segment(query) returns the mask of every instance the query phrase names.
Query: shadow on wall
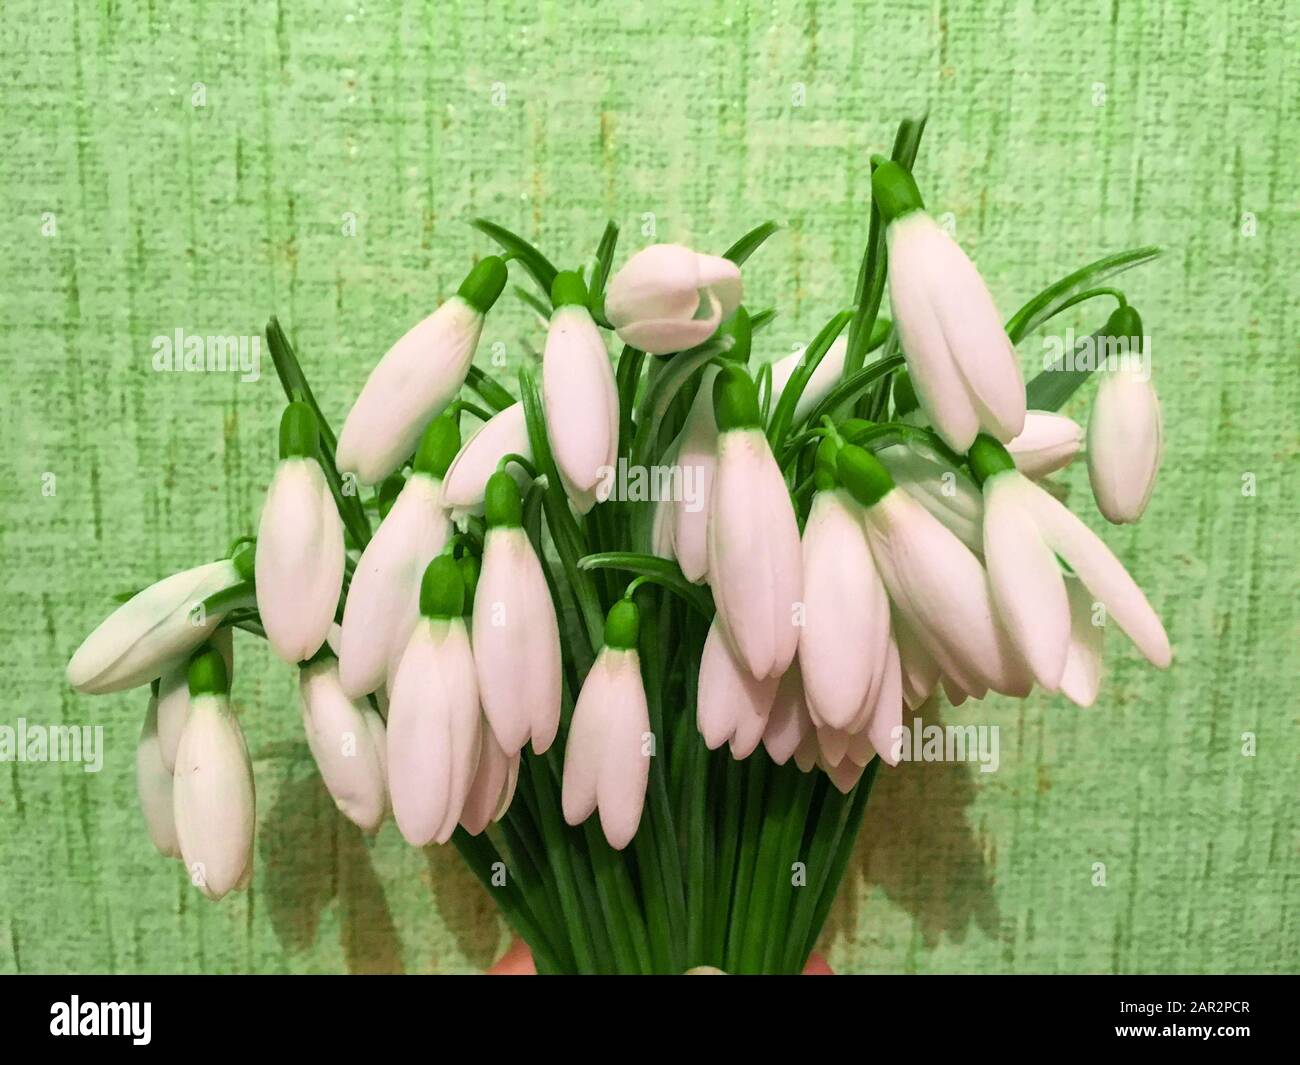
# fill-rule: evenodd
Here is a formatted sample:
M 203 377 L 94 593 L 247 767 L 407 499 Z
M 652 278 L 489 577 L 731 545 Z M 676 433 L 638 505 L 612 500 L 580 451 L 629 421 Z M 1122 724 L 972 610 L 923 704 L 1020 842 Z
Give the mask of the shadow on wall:
M 317 941 L 323 911 L 332 904 L 337 905 L 341 941 L 347 972 L 362 974 L 400 974 L 405 971 L 403 947 L 382 884 L 373 867 L 369 842 L 359 829 L 338 812 L 308 756 L 289 770 L 275 802 L 259 827 L 258 875 L 263 885 L 273 931 L 286 952 L 308 951 Z M 461 952 L 475 968 L 487 969 L 501 947 L 500 929 L 491 900 L 450 845 L 426 848 L 425 856 L 437 909 L 457 941 Z M 380 832 L 397 831 L 390 821 Z M 319 841 L 317 846 L 303 846 L 303 840 Z
M 859 935 L 861 900 L 872 886 L 880 886 L 888 898 L 913 916 L 914 932 L 927 947 L 935 947 L 944 936 L 961 943 L 973 924 L 992 940 L 1002 938 L 1001 918 L 994 893 L 992 870 L 995 861 L 966 815 L 975 798 L 977 766 L 962 762 L 934 762 L 904 762 L 895 768 L 881 767 L 867 806 L 866 817 L 839 893 L 821 937 L 821 950 L 843 935 Z M 919 714 L 926 723 L 944 723 L 933 701 Z

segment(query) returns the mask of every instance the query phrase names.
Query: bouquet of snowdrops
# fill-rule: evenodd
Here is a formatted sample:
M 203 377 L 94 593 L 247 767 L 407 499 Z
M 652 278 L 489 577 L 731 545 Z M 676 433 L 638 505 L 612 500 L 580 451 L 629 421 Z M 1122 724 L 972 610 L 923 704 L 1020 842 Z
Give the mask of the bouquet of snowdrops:
M 223 558 L 168 577 L 130 597 L 88 637 L 67 666 L 71 685 L 92 694 L 152 685 L 137 761 L 141 805 L 156 848 L 183 860 L 193 883 L 214 900 L 247 884 L 252 870 L 254 787 L 247 747 L 230 703 L 233 631 L 256 635 L 299 674 L 303 728 L 325 784 L 343 814 L 371 833 L 391 814 L 411 845 L 455 844 L 544 972 L 800 971 L 809 956 L 851 852 L 877 766 L 900 760 L 903 718 L 941 690 L 954 705 L 992 691 L 1024 698 L 1036 684 L 1086 707 L 1099 692 L 1102 633 L 1111 619 L 1156 667 L 1168 666 L 1171 650 L 1159 618 L 1117 558 L 1041 481 L 1083 449 L 1084 430 L 1056 411 L 1098 365 L 1105 370 L 1088 424 L 1086 455 L 1096 502 L 1111 522 L 1137 521 L 1151 493 L 1160 453 L 1160 411 L 1142 359 L 1141 320 L 1120 291 L 1099 283 L 1158 254 L 1148 247 L 1103 258 L 1045 289 L 1004 324 L 973 263 L 926 211 L 911 171 L 924 122 L 903 122 L 891 158 L 873 158 L 869 233 L 855 294 L 800 353 L 755 368 L 750 352 L 774 311 L 746 309 L 742 265 L 778 227 L 763 224 L 718 257 L 671 244 L 641 249 L 611 276 L 618 230 L 611 222 L 585 270 L 559 270 L 533 246 L 491 222 L 475 223 L 506 252 L 480 260 L 453 296 L 402 336 L 375 366 L 336 440 L 286 337 L 273 319 L 266 334 L 286 396 L 279 455 L 255 537 L 240 536 Z M 516 289 L 546 325 L 540 370 L 521 368 L 514 392 L 473 363 L 483 323 L 517 269 L 540 290 Z M 1013 345 L 1063 310 L 1094 297 L 1116 302 L 1105 324 L 1025 385 Z M 878 315 L 887 284 L 893 321 Z

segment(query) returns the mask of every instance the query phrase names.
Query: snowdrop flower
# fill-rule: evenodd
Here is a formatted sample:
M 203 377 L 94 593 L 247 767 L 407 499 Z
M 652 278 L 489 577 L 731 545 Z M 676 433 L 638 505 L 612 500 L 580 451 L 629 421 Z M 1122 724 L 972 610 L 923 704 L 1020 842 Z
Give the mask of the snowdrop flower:
M 982 553 L 983 498 L 979 488 L 966 472 L 906 444 L 894 444 L 875 452 L 876 458 L 883 464 L 896 485 L 919 503 L 974 553 Z
M 795 614 L 802 599 L 803 579 L 798 525 L 786 484 L 762 430 L 756 390 L 744 371 L 732 365 L 720 370 L 713 389 L 716 419 L 720 430 L 717 447 L 718 463 L 712 490 L 708 534 L 709 575 L 719 617 L 737 655 L 756 678 L 781 677 L 794 657 L 799 635 Z
M 161 758 L 169 774 L 174 772 L 176 754 L 189 712 L 189 659 L 187 658 L 165 670 L 159 679 L 157 695 L 157 731 Z M 225 664 L 228 678 L 233 676 L 233 630 L 228 626 L 222 626 L 214 632 L 208 644 L 218 650 Z
M 489 255 L 469 272 L 457 294 L 400 338 L 375 366 L 348 415 L 339 438 L 336 457 L 339 471 L 355 473 L 361 484 L 379 484 L 411 455 L 424 429 L 456 396 L 466 379 L 482 330 L 485 316 L 499 296 L 507 279 L 507 267 L 501 258 Z
M 228 678 L 220 653 L 210 647 L 196 655 L 190 668 L 189 681 L 191 699 L 190 712 L 177 753 L 173 790 L 173 813 L 180 849 L 192 883 L 214 901 L 246 883 L 252 867 L 255 815 L 255 799 L 252 767 L 243 733 L 230 708 Z
M 840 480 L 866 511 L 866 534 L 879 571 L 897 613 L 945 675 L 952 677 L 972 696 L 979 699 L 990 689 L 1021 697 L 1032 687 L 1032 678 L 1003 633 L 993 610 L 986 575 L 976 556 L 908 494 L 895 489 L 887 471 L 873 455 L 854 445 L 847 445 L 838 452 L 837 471 Z
M 431 561 L 420 584 L 420 619 L 412 632 L 392 685 L 387 728 L 389 786 L 394 817 L 403 837 L 413 846 L 447 842 L 458 825 L 478 767 L 481 747 L 482 715 L 473 653 L 463 617 L 465 590 L 462 572 L 452 556 L 444 554 Z
M 614 374 L 603 339 L 586 305 L 588 293 L 580 276 L 572 271 L 559 272 L 552 287 L 553 308 L 543 358 L 542 389 L 547 428 L 556 464 L 565 481 L 588 510 L 596 500 L 596 488 L 616 465 L 618 453 L 620 409 Z
M 1086 708 L 1093 704 L 1099 691 L 1102 674 L 1104 627 L 1094 615 L 1095 605 L 1091 596 L 1080 581 L 1068 576 L 1065 581 L 1071 612 L 1070 642 L 1060 686 L 1061 692 L 1077 705 Z
M 1050 494 L 1018 472 L 1006 451 L 990 438 L 981 435 L 970 452 L 971 467 L 984 483 L 986 506 L 985 535 L 989 573 L 994 599 L 1014 642 L 1042 684 L 1056 691 L 1064 669 L 1072 626 L 1069 599 L 1056 557 L 1061 556 L 1092 596 L 1155 666 L 1165 669 L 1172 659 L 1166 631 L 1143 593 L 1111 551 L 1085 524 Z
M 672 552 L 687 579 L 695 583 L 703 582 L 708 576 L 708 525 L 717 460 L 718 429 L 714 414 L 713 388 L 718 372 L 716 366 L 707 366 L 674 448 L 676 457 L 673 463 L 694 486 L 693 499 L 687 500 L 685 496 L 672 502 Z
M 886 226 L 890 302 L 919 407 L 940 436 L 954 451 L 965 453 L 980 430 L 1007 442 L 1022 432 L 1025 415 L 1025 387 L 1016 356 L 985 283 L 963 251 L 925 211 L 911 174 L 893 162 L 886 162 L 877 167 L 872 178 L 873 195 Z
M 231 557 L 176 573 L 139 592 L 108 616 L 84 641 L 68 663 L 66 674 L 70 687 L 87 694 L 104 694 L 146 685 L 188 655 L 216 630 L 225 612 L 198 609 L 207 598 L 248 581 L 253 576 L 253 554 L 250 546 L 242 545 Z
M 480 728 L 482 740 L 478 766 L 461 814 L 460 825 L 472 836 L 482 833 L 490 822 L 499 820 L 508 809 L 513 798 L 519 771 L 520 755 L 507 756 L 498 743 L 485 717 Z
M 470 514 L 482 514 L 486 485 L 505 455 L 515 454 L 531 462 L 533 457 L 522 403 L 516 403 L 499 412 L 472 434 L 450 465 L 443 480 L 442 504 L 451 510 L 452 518 L 457 521 Z M 517 483 L 524 484 L 527 478 L 525 472 L 512 465 Z
M 378 830 L 388 810 L 385 725 L 365 697 L 353 699 L 341 685 L 339 661 L 327 655 L 301 667 L 299 673 L 299 702 L 307 741 L 324 783 L 339 810 L 364 832 L 373 833 Z
M 453 417 L 439 416 L 426 429 L 415 457 L 413 470 L 389 512 L 361 554 L 350 585 L 343 616 L 338 673 L 344 692 L 353 699 L 382 688 L 388 679 L 389 663 L 403 651 L 418 617 L 419 582 L 429 562 L 444 550 L 453 529 L 442 501 L 443 476 L 460 446 L 459 430 Z
M 1083 430 L 1072 418 L 1053 412 L 1027 410 L 1023 431 L 1006 445 L 1017 467 L 1026 476 L 1037 481 L 1069 465 L 1083 445 Z
M 730 742 L 733 757 L 740 759 L 748 757 L 763 737 L 780 679 L 776 677 L 756 678 L 736 656 L 724 634 L 720 619 L 715 617 L 705 642 L 700 662 L 697 695 L 697 725 L 707 747 L 711 750 Z
M 1115 371 L 1104 372 L 1090 414 L 1087 435 L 1087 464 L 1094 497 L 1102 514 L 1112 523 L 1123 524 L 1137 522 L 1149 504 L 1162 456 L 1162 420 L 1158 399 L 1150 378 L 1125 362 Z
M 157 726 L 157 690 L 151 694 L 136 752 L 136 782 L 140 805 L 150 839 L 159 853 L 166 857 L 179 858 L 181 853 L 177 836 L 173 806 L 173 773 L 163 760 Z
M 630 599 L 622 599 L 610 610 L 605 626 L 605 642 L 585 680 L 574 710 L 566 744 L 563 772 L 562 805 L 565 821 L 574 827 L 598 810 L 601 828 L 610 846 L 619 851 L 626 847 L 637 831 L 645 800 L 653 743 L 637 648 L 639 611 Z
M 865 537 L 861 508 L 847 491 L 839 485 L 835 475 L 835 442 L 827 437 L 818 451 L 815 479 L 817 489 L 803 534 L 804 623 L 798 634 L 798 655 L 803 687 L 813 718 L 833 729 L 848 729 L 864 705 L 874 701 L 886 666 L 890 627 L 890 604 Z
M 833 389 L 842 375 L 847 352 L 848 338 L 846 333 L 834 340 L 809 379 L 796 404 L 791 425 L 797 425 L 804 421 L 813 410 Z M 771 403 L 773 410 L 804 356 L 805 348 L 801 348 L 772 363 Z
M 801 772 L 810 772 L 816 765 L 818 754 L 818 741 L 817 728 L 810 715 L 805 697 L 797 659 L 778 684 L 763 734 L 763 744 L 769 756 L 775 764 L 784 765 L 792 756 Z
M 659 244 L 636 253 L 611 279 L 605 298 L 605 311 L 622 342 L 657 356 L 692 348 L 706 341 L 742 302 L 743 290 L 740 268 L 727 259 L 699 253 L 678 244 Z
M 893 617 L 893 632 L 900 658 L 900 670 L 903 702 L 908 709 L 917 710 L 931 697 L 939 682 L 939 668 L 924 647 L 901 618 Z
M 255 578 L 258 608 L 267 637 L 276 656 L 293 664 L 311 658 L 325 641 L 334 617 L 342 586 L 344 563 L 343 527 L 333 497 L 317 459 L 318 429 L 314 414 L 306 404 L 296 400 L 287 406 L 280 427 L 280 462 L 261 513 L 256 554 Z
M 522 505 L 517 485 L 508 473 L 498 472 L 488 480 L 485 509 L 487 527 L 481 569 L 473 609 L 473 651 L 484 712 L 503 751 L 513 757 L 531 737 L 534 754 L 544 753 L 554 740 L 559 724 L 561 693 L 561 651 L 557 618 L 544 573 L 522 524 Z

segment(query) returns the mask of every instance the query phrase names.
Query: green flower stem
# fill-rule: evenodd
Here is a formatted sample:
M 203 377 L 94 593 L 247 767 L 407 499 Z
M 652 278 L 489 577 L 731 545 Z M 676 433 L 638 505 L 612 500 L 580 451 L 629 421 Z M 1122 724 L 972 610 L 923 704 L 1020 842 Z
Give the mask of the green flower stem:
M 846 380 L 863 368 L 871 327 L 877 317 L 884 292 L 886 276 L 886 259 L 884 232 L 878 207 L 872 202 L 868 235 L 859 272 L 854 299 L 855 311 L 848 333 L 848 345 L 843 376 Z M 909 171 L 913 168 L 918 147 L 927 119 L 924 115 L 918 119 L 905 119 L 898 125 L 891 158 Z
M 566 940 L 561 936 L 558 941 L 554 931 L 563 927 L 557 901 L 547 890 L 549 882 L 544 873 L 547 868 L 539 840 L 530 840 L 525 832 L 536 832 L 527 817 L 520 814 L 511 815 L 511 810 L 497 823 L 507 846 L 511 861 L 510 868 L 525 900 L 537 918 L 538 931 L 543 937 L 546 950 L 562 965 L 573 965 L 574 961 Z
M 633 430 L 633 412 L 636 405 L 636 395 L 642 369 L 646 355 L 644 351 L 625 345 L 619 358 L 616 373 L 616 380 L 620 411 L 620 432 L 619 455 L 624 456 L 629 454 L 632 446 Z
M 513 290 L 516 296 L 529 306 L 544 322 L 548 322 L 551 314 L 551 308 L 545 300 L 519 285 L 513 285 Z
M 1127 270 L 1150 261 L 1162 254 L 1161 247 L 1152 245 L 1132 249 L 1106 256 L 1077 270 L 1049 286 L 1033 297 L 1008 320 L 1005 328 L 1013 344 L 1018 344 L 1023 338 L 1066 308 L 1078 302 L 1082 293 Z
M 596 948 L 597 930 L 590 928 L 587 916 L 580 901 L 566 829 L 555 803 L 547 769 L 541 759 L 525 756 L 521 761 L 518 786 L 531 794 L 538 813 L 548 870 L 555 882 L 564 916 L 568 941 L 580 972 L 597 972 Z
M 722 967 L 730 972 L 739 971 L 744 935 L 755 877 L 755 865 L 765 812 L 765 792 L 770 764 L 765 752 L 756 750 L 744 763 L 747 779 L 744 817 L 736 863 L 732 910 L 727 929 L 726 964 Z
M 808 822 L 808 815 L 817 786 L 816 773 L 801 773 L 796 765 L 788 763 L 785 770 L 798 772 L 793 800 L 784 819 L 784 834 L 778 846 L 776 867 L 773 871 L 774 903 L 769 915 L 770 927 L 782 929 L 782 935 L 762 935 L 762 925 L 757 930 L 763 942 L 763 951 L 759 971 L 765 973 L 779 973 L 785 946 L 784 937 L 790 929 L 795 900 L 806 887 L 797 888 L 792 884 L 793 863 L 801 859 L 803 839 Z
M 471 366 L 468 372 L 467 385 L 496 412 L 504 410 L 516 403 L 515 398 L 491 376 L 476 366 Z
M 596 820 L 590 817 L 582 826 L 581 837 L 590 860 L 597 898 L 612 947 L 616 972 L 626 974 L 649 973 L 654 967 L 644 921 L 627 878 L 626 867 L 620 855 L 609 847 Z M 639 938 L 633 935 L 634 926 L 639 931 Z
M 818 365 L 835 340 L 854 315 L 852 311 L 841 311 L 828 322 L 808 346 L 798 366 L 787 383 L 772 415 L 767 434 L 774 451 L 779 451 L 792 425 L 795 409 L 802 394 Z
M 506 885 L 498 887 L 493 882 L 494 866 L 502 861 L 500 854 L 486 836 L 473 837 L 458 826 L 452 837 L 452 841 L 464 860 L 492 898 L 496 900 L 507 920 L 518 934 L 528 942 L 535 955 L 551 967 L 559 967 L 543 933 L 515 887 L 507 877 Z
M 726 960 L 727 929 L 734 896 L 736 860 L 740 844 L 740 826 L 746 773 L 744 764 L 735 762 L 725 748 L 710 755 L 722 782 L 723 801 L 720 808 L 715 837 L 717 846 L 716 891 L 713 901 L 708 940 L 712 964 L 722 968 Z
M 687 736 L 684 750 L 674 748 L 673 757 L 686 763 L 688 784 L 686 827 L 687 861 L 686 882 L 687 928 L 686 962 L 688 968 L 708 963 L 704 953 L 708 928 L 708 912 L 706 888 L 710 881 L 706 871 L 706 828 L 710 778 L 709 753 L 701 737 L 697 734 Z M 693 721 L 696 715 L 696 690 L 698 679 L 696 671 L 688 669 L 686 680 L 686 698 L 682 715 Z
M 583 570 L 615 569 L 628 571 L 639 575 L 639 579 L 649 581 L 673 592 L 694 608 L 707 620 L 713 617 L 715 610 L 712 598 L 706 587 L 693 584 L 687 580 L 676 563 L 647 554 L 627 551 L 609 551 L 585 555 L 578 560 L 578 566 Z
M 665 763 L 672 753 L 665 728 L 663 695 L 665 678 L 664 650 L 671 642 L 662 638 L 663 623 L 645 609 L 642 619 L 639 646 L 639 655 L 646 685 L 648 710 L 657 751 L 651 762 L 648 784 L 647 808 L 650 833 L 659 870 L 660 892 L 654 895 L 654 902 L 665 904 L 669 957 L 673 971 L 682 971 L 685 966 L 686 911 L 684 882 L 673 809 L 667 792 Z M 660 595 L 660 618 L 666 618 L 665 597 Z
M 358 493 L 343 493 L 343 484 L 335 462 L 337 440 L 318 404 L 293 349 L 276 318 L 272 316 L 266 327 L 266 335 L 274 366 L 287 398 L 291 402 L 299 398 L 309 406 L 315 415 L 319 432 L 319 461 L 337 505 L 341 519 L 358 549 L 364 548 L 371 538 L 370 524 Z
M 612 269 L 612 265 L 619 234 L 619 227 L 610 219 L 603 232 L 593 262 L 590 281 L 588 288 L 588 307 L 594 319 L 600 325 L 610 327 L 604 315 L 604 297 L 606 285 Z
M 809 930 L 801 948 L 801 952 L 793 971 L 801 971 L 813 949 L 831 908 L 856 843 L 868 800 L 881 760 L 877 756 L 867 765 L 859 782 L 850 794 L 851 798 L 847 815 L 832 849 L 833 857 L 826 881 L 817 900 Z

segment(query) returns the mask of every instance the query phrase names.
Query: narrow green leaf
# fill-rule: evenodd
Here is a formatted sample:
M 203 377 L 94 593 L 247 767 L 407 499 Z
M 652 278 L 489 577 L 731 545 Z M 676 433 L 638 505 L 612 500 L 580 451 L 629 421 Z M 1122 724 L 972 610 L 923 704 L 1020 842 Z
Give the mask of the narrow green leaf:
M 486 219 L 479 218 L 472 221 L 472 225 L 493 239 L 520 262 L 542 290 L 545 299 L 549 302 L 551 287 L 558 271 L 536 247 L 513 232 Z
M 807 348 L 799 364 L 787 382 L 780 396 L 768 427 L 768 437 L 774 451 L 779 450 L 792 424 L 795 409 L 802 394 L 818 365 L 835 340 L 852 318 L 855 312 L 845 310 L 835 315 L 817 335 Z
M 743 265 L 770 237 L 781 229 L 781 225 L 773 221 L 766 221 L 747 233 L 738 240 L 723 254 L 724 258 L 728 259 L 738 265 Z
M 613 551 L 586 555 L 577 563 L 582 570 L 611 569 L 624 570 L 646 578 L 675 593 L 695 608 L 706 620 L 712 618 L 715 609 L 712 598 L 706 587 L 691 583 L 682 573 L 676 563 L 651 555 L 634 552 Z
M 1104 257 L 1077 270 L 1044 289 L 1025 304 L 1006 322 L 1006 331 L 1013 344 L 1017 344 L 1026 336 L 1071 304 L 1076 296 L 1108 279 L 1132 268 L 1150 261 L 1162 254 L 1160 246 L 1151 245 L 1128 250 Z

